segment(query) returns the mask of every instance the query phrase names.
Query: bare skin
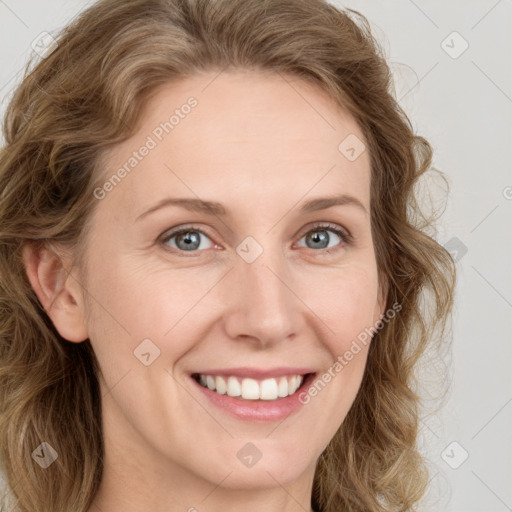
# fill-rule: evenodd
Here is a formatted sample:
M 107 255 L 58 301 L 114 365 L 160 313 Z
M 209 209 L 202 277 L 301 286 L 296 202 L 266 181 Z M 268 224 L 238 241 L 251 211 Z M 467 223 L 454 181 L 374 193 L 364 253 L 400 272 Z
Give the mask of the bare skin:
M 370 162 L 367 150 L 352 162 L 337 148 L 350 133 L 365 141 L 358 124 L 347 112 L 334 105 L 324 92 L 296 78 L 241 72 L 207 73 L 161 87 L 148 103 L 136 135 L 111 149 L 104 160 L 106 181 L 151 137 L 158 143 L 135 167 L 98 202 L 87 247 L 87 281 L 76 268 L 69 274 L 70 254 L 24 250 L 27 272 L 35 290 L 63 338 L 76 343 L 90 339 L 100 364 L 105 452 L 103 480 L 89 512 L 191 511 L 302 512 L 310 507 L 316 461 L 342 423 L 358 392 L 366 363 L 367 345 L 313 399 L 282 421 L 246 421 L 229 414 L 206 399 L 190 374 L 211 368 L 256 367 L 313 367 L 319 376 L 327 372 L 363 330 L 375 324 L 384 312 L 385 296 L 379 285 L 370 220 Z M 218 201 L 229 211 L 226 216 L 168 206 L 137 218 L 168 196 Z M 154 136 L 154 129 L 193 95 L 199 103 L 160 141 Z M 358 201 L 306 213 L 298 211 L 305 201 L 345 193 Z M 145 338 L 161 351 L 151 364 L 146 366 L 133 353 Z M 249 235 L 263 251 L 250 264 L 236 250 Z M 254 466 L 246 467 L 236 455 L 250 441 L 263 456 Z M 170 231 L 186 226 L 201 244 L 189 252 Z M 348 232 L 354 239 L 348 243 L 329 228 L 316 226 L 328 223 Z M 325 236 L 326 248 L 317 247 L 310 236 Z

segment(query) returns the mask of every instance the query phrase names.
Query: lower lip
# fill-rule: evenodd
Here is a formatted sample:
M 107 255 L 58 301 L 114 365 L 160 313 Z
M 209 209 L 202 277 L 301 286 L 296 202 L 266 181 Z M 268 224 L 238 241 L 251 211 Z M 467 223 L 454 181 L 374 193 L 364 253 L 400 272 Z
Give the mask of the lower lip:
M 310 385 L 316 374 L 309 374 L 294 394 L 283 398 L 278 398 L 274 400 L 248 400 L 231 397 L 226 394 L 222 395 L 199 384 L 195 379 L 191 377 L 194 385 L 209 399 L 211 403 L 235 417 L 243 420 L 269 422 L 282 420 L 299 410 L 303 405 L 299 399 L 299 394 Z

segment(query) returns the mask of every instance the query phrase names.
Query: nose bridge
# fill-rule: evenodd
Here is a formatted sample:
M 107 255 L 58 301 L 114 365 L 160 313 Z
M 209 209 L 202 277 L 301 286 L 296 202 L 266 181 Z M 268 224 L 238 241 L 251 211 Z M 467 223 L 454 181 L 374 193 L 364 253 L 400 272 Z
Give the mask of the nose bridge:
M 228 324 L 230 328 L 230 335 L 235 337 L 242 335 L 258 338 L 262 342 L 278 341 L 284 339 L 292 334 L 296 328 L 298 321 L 297 301 L 291 289 L 290 274 L 281 247 L 275 242 L 275 238 L 267 234 L 264 238 L 265 242 L 261 244 L 253 237 L 248 237 L 237 246 L 238 259 L 236 260 L 233 278 L 236 283 L 236 304 Z

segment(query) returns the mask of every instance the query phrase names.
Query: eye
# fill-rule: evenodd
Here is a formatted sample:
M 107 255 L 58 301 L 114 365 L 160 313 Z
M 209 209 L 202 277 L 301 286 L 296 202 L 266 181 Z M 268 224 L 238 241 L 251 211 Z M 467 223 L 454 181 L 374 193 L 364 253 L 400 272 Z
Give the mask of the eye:
M 353 237 L 345 230 L 336 225 L 330 224 L 323 224 L 312 227 L 301 239 L 305 237 L 307 242 L 313 246 L 309 248 L 323 250 L 328 254 L 336 251 L 352 243 Z M 202 249 L 210 248 L 201 241 L 203 237 L 211 241 L 210 237 L 203 231 L 192 226 L 190 226 L 165 234 L 161 240 L 161 243 L 180 252 L 193 252 Z M 330 248 L 327 244 L 331 241 L 331 237 L 326 233 L 333 232 L 343 243 L 339 242 Z M 340 246 L 334 250 L 325 250 Z
M 353 237 L 345 230 L 333 224 L 321 224 L 316 226 L 315 226 L 306 233 L 301 239 L 305 237 L 306 239 L 306 243 L 310 243 L 314 249 L 323 249 L 328 255 L 352 243 Z M 330 247 L 326 246 L 331 240 L 331 238 L 327 233 L 332 232 L 343 242 Z M 335 250 L 324 250 L 327 249 L 331 249 L 335 246 Z
M 201 237 L 210 238 L 203 231 L 193 227 L 188 227 L 172 232 L 166 236 L 162 241 L 165 245 L 169 245 L 175 249 L 186 252 L 195 251 L 199 249 L 205 249 L 204 244 L 201 244 Z M 176 238 L 175 245 L 166 243 Z

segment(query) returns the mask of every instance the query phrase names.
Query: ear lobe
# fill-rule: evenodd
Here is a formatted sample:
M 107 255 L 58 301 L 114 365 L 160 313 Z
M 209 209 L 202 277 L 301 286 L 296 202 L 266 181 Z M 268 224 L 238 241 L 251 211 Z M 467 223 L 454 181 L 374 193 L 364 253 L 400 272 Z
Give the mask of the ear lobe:
M 32 243 L 26 243 L 22 248 L 22 256 L 27 276 L 33 289 L 43 307 L 52 321 L 59 334 L 65 339 L 72 342 L 81 342 L 89 338 L 82 304 L 82 299 L 78 283 L 68 271 L 69 263 L 65 257 L 46 246 L 38 246 Z

